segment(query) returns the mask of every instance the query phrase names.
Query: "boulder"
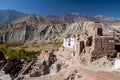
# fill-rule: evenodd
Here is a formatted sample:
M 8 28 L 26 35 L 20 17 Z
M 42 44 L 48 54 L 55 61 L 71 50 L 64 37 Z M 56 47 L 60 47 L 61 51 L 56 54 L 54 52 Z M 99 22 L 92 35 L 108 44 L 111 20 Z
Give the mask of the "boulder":
M 10 60 L 11 61 L 7 61 L 6 65 L 4 66 L 3 71 L 6 71 L 4 72 L 8 74 L 9 73 L 10 75 L 11 72 L 15 67 L 16 66 L 14 62 Z
M 0 52 L 0 60 L 5 60 L 5 57 L 3 52 L 1 50 Z

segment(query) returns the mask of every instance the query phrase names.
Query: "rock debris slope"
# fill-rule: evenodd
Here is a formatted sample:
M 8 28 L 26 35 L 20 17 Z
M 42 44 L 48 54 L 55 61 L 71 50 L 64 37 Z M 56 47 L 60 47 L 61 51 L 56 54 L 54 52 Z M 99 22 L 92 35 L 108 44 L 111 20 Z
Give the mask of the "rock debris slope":
M 109 70 L 110 69 L 105 70 L 111 66 L 103 66 L 106 67 L 105 69 L 98 67 L 100 68 L 94 68 L 96 67 L 91 68 L 93 67 L 91 66 L 93 63 L 90 65 L 87 66 L 81 65 L 79 57 L 77 57 L 73 56 L 74 52 L 70 51 L 71 50 L 64 49 L 64 52 L 62 47 L 61 49 L 60 47 L 59 51 L 52 51 L 42 52 L 39 57 L 38 57 L 36 62 L 30 73 L 26 75 L 22 75 L 17 78 L 18 79 L 23 78 L 20 80 L 119 80 L 120 78 L 119 71 Z M 110 61 L 106 60 L 108 61 L 104 61 L 106 64 L 110 62 Z M 98 62 L 100 62 L 103 58 L 101 58 L 100 61 L 98 59 Z M 96 63 L 98 64 L 96 65 L 101 65 L 101 63 Z M 103 69 L 104 71 L 101 70 Z M 93 65 L 94 66 L 95 64 Z

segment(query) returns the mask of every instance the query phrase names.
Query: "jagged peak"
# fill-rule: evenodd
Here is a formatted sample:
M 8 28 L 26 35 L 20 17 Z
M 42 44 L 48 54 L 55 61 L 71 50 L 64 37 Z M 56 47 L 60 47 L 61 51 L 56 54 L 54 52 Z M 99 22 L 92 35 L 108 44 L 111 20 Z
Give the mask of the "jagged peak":
M 72 12 L 74 13 L 71 13 L 71 15 L 80 15 L 80 14 L 76 12 Z

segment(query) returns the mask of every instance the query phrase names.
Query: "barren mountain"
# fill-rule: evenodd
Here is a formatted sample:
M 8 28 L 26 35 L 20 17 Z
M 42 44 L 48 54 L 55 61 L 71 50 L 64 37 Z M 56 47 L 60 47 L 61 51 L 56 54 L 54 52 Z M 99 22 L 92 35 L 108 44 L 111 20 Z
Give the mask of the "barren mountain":
M 64 37 L 68 35 L 73 35 L 77 33 L 79 33 L 83 31 L 87 31 L 91 29 L 92 29 L 93 25 L 93 22 L 89 21 L 85 21 L 85 22 L 70 23 L 62 24 L 36 24 L 38 25 L 34 24 L 19 23 L 9 24 L 4 24 L 0 25 L 0 42 L 2 43 L 6 42 L 4 43 L 19 43 L 17 42 L 24 43 L 35 42 L 37 43 L 46 42 L 44 43 L 48 42 L 52 42 L 57 40 L 61 40 Z M 120 26 L 108 25 L 102 24 L 104 32 L 104 34 L 107 34 L 109 31 L 114 30 L 115 30 L 117 35 L 119 36 L 120 34 L 119 30 Z
M 51 17 L 60 21 L 67 23 L 71 23 L 83 21 L 89 21 L 87 20 L 91 21 L 89 20 L 93 18 L 88 17 L 87 15 L 73 14 L 65 14 L 67 15 L 57 16 L 49 16 L 47 17 Z
M 45 17 L 37 15 L 28 15 L 28 16 L 20 18 L 17 19 L 12 22 L 13 23 L 20 23 L 25 22 L 27 24 L 57 24 L 61 22 L 52 18 Z
M 12 17 L 13 16 L 18 19 L 13 21 L 9 24 L 1 24 L 0 27 L 0 42 L 3 43 L 19 43 L 17 42 L 24 43 L 35 42 L 39 43 L 44 42 L 52 42 L 57 40 L 61 40 L 64 36 L 72 35 L 83 31 L 89 31 L 87 30 L 92 29 L 93 23 L 93 21 L 97 21 L 96 20 L 101 22 L 104 30 L 105 35 L 106 34 L 111 30 L 115 30 L 117 35 L 119 36 L 120 30 L 119 32 L 120 27 L 119 24 L 119 20 L 112 18 L 103 16 L 89 17 L 91 16 L 76 14 L 74 13 L 61 16 L 50 16 L 44 17 L 46 16 L 32 15 L 28 15 L 24 17 L 22 17 L 22 16 L 26 15 L 21 13 L 16 12 L 17 13 L 8 16 Z M 19 13 L 21 16 L 21 18 L 18 18 Z M 107 23 L 111 23 L 114 25 L 109 24 L 105 24 Z M 13 11 L 10 13 L 14 13 L 14 11 Z M 7 13 L 7 11 L 4 12 Z M 3 18 L 6 19 L 6 17 Z M 7 20 L 9 20 L 8 17 Z M 9 10 L 8 12 L 10 12 Z M 2 21 L 4 21 L 3 19 Z
M 99 21 L 104 23 L 107 24 L 115 23 L 120 22 L 120 20 L 118 19 L 107 16 L 101 16 L 103 15 L 99 16 L 101 15 L 95 16 L 89 16 L 85 14 L 83 15 L 76 13 L 78 14 L 72 13 L 70 14 L 68 14 L 60 16 L 49 16 L 47 17 L 51 17 L 60 21 L 67 23 L 71 23 L 85 21 Z
M 58 38 L 64 31 L 66 28 L 67 27 L 61 24 L 51 25 L 41 24 L 43 25 L 34 25 L 30 24 L 30 25 L 23 23 L 17 23 L 15 24 L 6 24 L 0 25 L 0 42 L 2 43 L 6 42 L 4 43 L 16 43 L 21 42 L 19 43 L 31 42 L 35 42 L 39 43 L 44 41 L 45 42 L 49 42 L 53 40 Z
M 0 10 L 0 22 L 1 24 L 5 23 L 9 23 L 18 18 L 27 16 L 27 14 L 17 11 L 13 10 Z
M 120 22 L 120 20 L 115 18 L 106 16 L 99 15 L 94 17 L 94 18 L 96 18 L 94 19 L 100 21 L 104 23 L 116 23 Z

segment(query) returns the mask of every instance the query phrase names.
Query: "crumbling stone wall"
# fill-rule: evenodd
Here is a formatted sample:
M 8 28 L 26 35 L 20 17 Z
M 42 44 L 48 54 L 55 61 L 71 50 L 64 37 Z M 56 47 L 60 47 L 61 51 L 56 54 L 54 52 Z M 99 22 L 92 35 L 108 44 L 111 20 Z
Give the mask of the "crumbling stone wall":
M 93 30 L 87 33 L 84 33 L 77 35 L 76 41 L 77 41 L 78 44 L 79 42 L 79 48 L 75 48 L 80 50 L 76 50 L 76 54 L 83 54 L 79 56 L 82 58 L 84 59 L 82 60 L 88 59 L 86 60 L 87 62 L 85 63 L 88 63 L 100 58 L 105 56 L 114 55 L 116 53 L 115 46 L 115 41 L 113 37 L 109 36 L 103 36 L 102 29 L 102 28 L 101 24 L 97 22 L 97 23 L 94 24 L 94 26 Z M 83 44 L 84 43 L 84 51 L 83 49 L 83 45 L 82 43 L 81 45 L 81 40 Z M 77 45 L 76 47 L 78 47 Z
M 96 37 L 94 38 L 93 47 L 94 49 L 91 53 L 91 60 L 89 61 L 94 61 L 94 60 L 104 56 L 108 56 L 109 55 L 117 53 L 116 52 L 115 48 L 114 39 L 110 37 L 102 36 L 98 36 L 100 37 Z

